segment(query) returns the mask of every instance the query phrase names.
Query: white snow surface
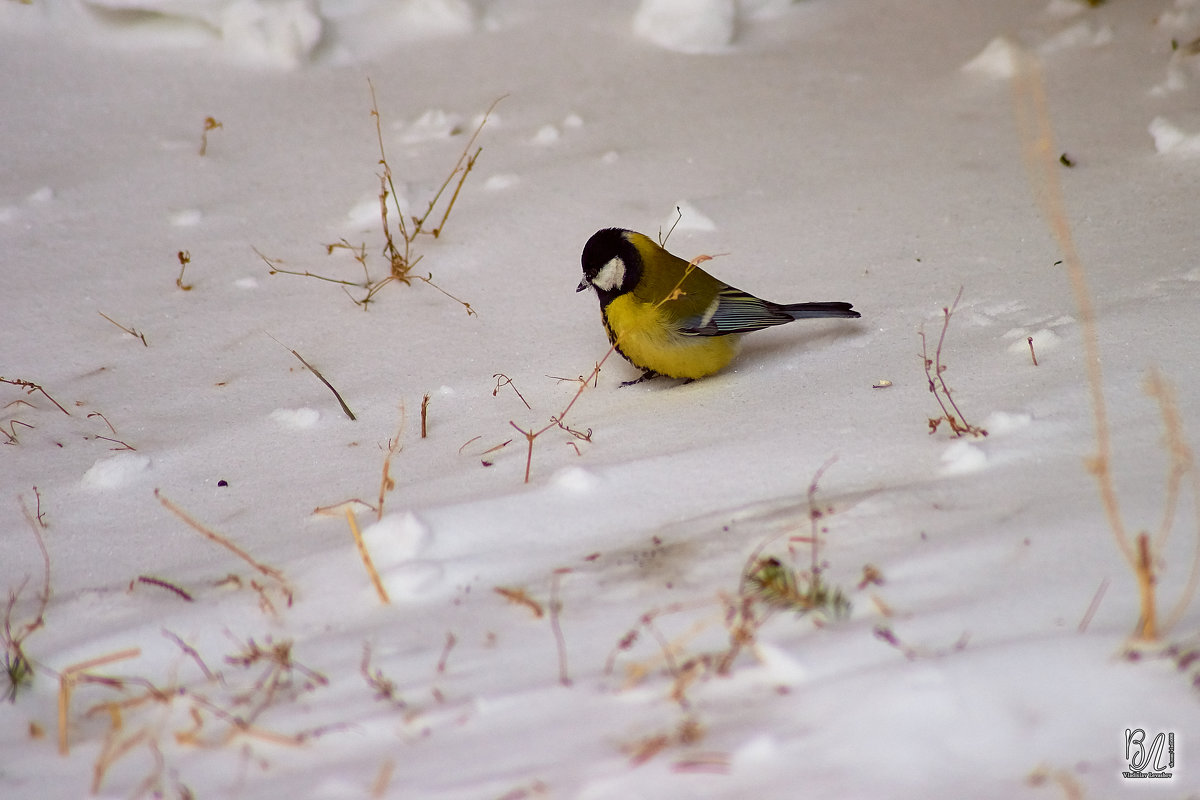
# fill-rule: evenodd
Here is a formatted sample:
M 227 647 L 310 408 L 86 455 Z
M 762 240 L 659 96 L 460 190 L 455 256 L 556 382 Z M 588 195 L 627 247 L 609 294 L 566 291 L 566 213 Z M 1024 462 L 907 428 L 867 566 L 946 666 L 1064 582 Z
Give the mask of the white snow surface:
M 0 711 L 0 797 L 393 798 L 1200 797 L 1199 604 L 1180 607 L 1199 533 L 1189 475 L 1168 541 L 1154 553 L 1164 644 L 1124 656 L 1139 611 L 1137 589 L 1085 464 L 1096 451 L 1079 307 L 1025 160 L 1016 104 L 1033 89 L 1021 65 L 1039 64 L 1067 217 L 1094 301 L 1120 511 L 1130 531 L 1160 530 L 1169 462 L 1161 412 L 1142 387 L 1153 368 L 1172 384 L 1183 430 L 1200 433 L 1197 63 L 1200 5 L 1194 0 L 1079 2 L 567 0 L 38 0 L 0 3 L 0 65 L 5 76 L 0 209 L 2 376 L 0 387 L 0 586 L 8 600 L 6 639 L 19 638 L 35 674 Z M 574 292 L 583 242 L 603 226 L 665 233 L 680 206 L 685 216 L 667 244 L 735 285 L 778 302 L 853 301 L 862 320 L 812 320 L 751 335 L 731 368 L 691 385 L 661 379 L 618 389 L 638 373 L 614 355 L 562 419 L 562 412 L 608 347 L 594 296 Z M 372 277 L 383 277 L 379 152 L 369 79 L 398 199 L 408 215 L 424 211 L 492 102 L 503 96 L 473 146 L 482 147 L 440 235 L 415 241 L 416 269 L 476 312 L 421 281 L 384 285 L 364 312 L 360 289 L 270 268 L 362 282 L 357 246 Z M 809 488 L 815 484 L 824 578 L 853 604 L 844 621 L 776 611 L 721 673 L 715 663 L 731 646 L 726 614 L 748 560 L 763 554 L 805 571 L 813 522 Z M 953 439 L 928 388 L 919 333 L 933 346 L 960 287 L 941 355 L 954 401 L 989 437 Z M 1129 731 L 1174 733 L 1172 777 L 1130 779 Z M 36 531 L 51 562 L 45 624 L 35 628 L 44 571 Z M 350 513 L 380 576 L 373 585 L 346 518 Z M 339 391 L 355 421 L 292 349 Z M 547 426 L 529 457 L 523 433 Z

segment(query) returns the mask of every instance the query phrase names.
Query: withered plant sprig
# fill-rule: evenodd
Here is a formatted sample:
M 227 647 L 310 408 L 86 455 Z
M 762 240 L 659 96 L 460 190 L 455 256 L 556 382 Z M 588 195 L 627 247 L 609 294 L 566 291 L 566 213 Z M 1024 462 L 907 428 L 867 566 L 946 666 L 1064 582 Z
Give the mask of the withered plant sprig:
M 259 594 L 260 604 L 264 610 L 272 614 L 278 613 L 274 603 L 270 598 L 267 589 L 272 588 L 280 593 L 287 607 L 292 605 L 294 591 L 284 574 L 278 569 L 258 561 L 246 551 L 228 538 L 201 523 L 164 495 L 156 488 L 153 494 L 165 508 L 207 539 L 225 548 L 247 563 L 257 572 L 271 582 L 269 587 L 251 579 L 250 586 Z M 239 586 L 241 582 L 237 576 L 230 576 L 229 582 Z
M 557 427 L 569 433 L 578 440 L 591 441 L 592 430 L 582 431 L 570 428 L 565 421 L 568 414 L 587 389 L 598 385 L 599 375 L 603 366 L 617 349 L 620 340 L 619 336 L 617 342 L 613 343 L 587 376 L 579 378 L 579 387 L 560 413 L 552 416 L 547 424 L 539 428 L 524 429 L 511 420 L 509 424 L 525 438 L 527 443 L 527 455 L 524 476 L 524 483 L 529 483 L 531 473 L 534 444 L 538 437 L 550 430 Z M 654 306 L 658 308 L 685 295 L 682 286 L 699 264 L 712 259 L 710 255 L 700 255 L 690 261 L 681 278 L 667 295 Z M 517 393 L 522 402 L 529 406 L 524 397 Z M 498 380 L 496 392 L 503 385 Z M 498 373 L 495 378 L 508 378 Z
M 922 357 L 929 390 L 934 396 L 942 411 L 942 416 L 928 419 L 930 434 L 936 432 L 942 422 L 947 422 L 954 437 L 969 435 L 976 437 L 987 437 L 987 431 L 966 421 L 965 416 L 959 408 L 943 375 L 947 367 L 942 362 L 942 352 L 951 319 L 962 296 L 963 291 L 961 287 L 952 305 L 942 308 L 943 321 L 941 331 L 933 358 L 929 357 L 925 332 L 923 328 L 918 332 L 922 343 Z
M 38 391 L 65 414 L 70 416 L 70 412 L 50 396 L 42 386 L 31 381 L 23 379 L 12 379 L 0 377 L 0 383 L 5 383 L 17 386 L 25 389 L 27 394 L 32 394 Z
M 42 534 L 44 526 L 39 516 L 32 515 L 26 506 L 23 498 L 18 498 L 22 513 L 31 528 L 43 561 L 42 586 L 37 599 L 37 608 L 32 620 L 25 623 L 14 623 L 13 616 L 16 605 L 27 583 L 28 577 L 15 589 L 10 589 L 4 617 L 3 628 L 0 632 L 0 645 L 3 649 L 3 670 L 8 684 L 4 692 L 4 698 L 14 703 L 19 691 L 33 680 L 34 673 L 32 663 L 24 651 L 24 643 L 26 638 L 45 625 L 44 617 L 50 595 L 50 559 Z
M 347 250 L 364 269 L 364 280 L 356 281 L 333 278 L 304 270 L 293 270 L 282 268 L 279 260 L 269 258 L 255 250 L 267 264 L 271 274 L 286 274 L 312 278 L 338 284 L 349 294 L 349 287 L 365 290 L 366 294 L 358 298 L 351 295 L 352 301 L 366 310 L 382 288 L 393 281 L 409 285 L 415 280 L 422 281 L 464 307 L 469 316 L 478 316 L 471 304 L 434 282 L 432 272 L 422 275 L 413 271 L 424 255 L 416 252 L 414 244 L 421 235 L 429 235 L 436 239 L 442 234 L 467 178 L 483 150 L 476 142 L 495 107 L 504 97 L 497 98 L 486 111 L 441 185 L 437 188 L 422 214 L 406 216 L 401 208 L 383 138 L 381 118 L 373 82 L 368 79 L 371 98 L 371 115 L 374 120 L 379 151 L 379 204 L 381 224 L 385 242 L 381 252 L 388 264 L 388 274 L 379 280 L 372 278 L 367 263 L 367 249 L 365 244 L 354 246 L 344 239 L 336 243 L 325 245 L 327 256 L 339 250 Z M 395 215 L 394 232 L 389 199 Z

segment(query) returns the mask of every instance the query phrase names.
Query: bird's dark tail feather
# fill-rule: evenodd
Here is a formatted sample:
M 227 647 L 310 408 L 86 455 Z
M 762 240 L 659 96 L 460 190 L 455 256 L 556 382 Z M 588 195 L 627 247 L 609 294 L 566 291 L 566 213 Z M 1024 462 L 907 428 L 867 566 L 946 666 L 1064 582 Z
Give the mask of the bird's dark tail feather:
M 783 305 L 780 309 L 795 319 L 816 318 L 860 318 L 859 312 L 854 311 L 850 303 L 842 302 L 811 302 Z

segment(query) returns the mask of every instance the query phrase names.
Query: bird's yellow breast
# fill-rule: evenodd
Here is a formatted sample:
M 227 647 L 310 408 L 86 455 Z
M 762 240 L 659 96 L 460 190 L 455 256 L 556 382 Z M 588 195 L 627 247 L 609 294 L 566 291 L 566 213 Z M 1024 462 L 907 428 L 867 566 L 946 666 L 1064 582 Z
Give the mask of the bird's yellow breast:
M 673 378 L 694 379 L 710 375 L 725 367 L 737 353 L 739 337 L 735 335 L 717 336 L 687 336 L 676 333 L 664 309 L 641 301 L 630 293 L 619 296 L 610 302 L 604 311 L 604 320 L 610 339 L 624 357 L 636 366 Z

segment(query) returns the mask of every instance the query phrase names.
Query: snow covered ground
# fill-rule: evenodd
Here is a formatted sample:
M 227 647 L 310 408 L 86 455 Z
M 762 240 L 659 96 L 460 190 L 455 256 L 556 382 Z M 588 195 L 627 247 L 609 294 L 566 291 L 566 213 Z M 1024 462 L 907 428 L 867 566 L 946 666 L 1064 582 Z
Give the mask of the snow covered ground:
M 1200 432 L 1197 370 L 1200 1 L 926 0 L 648 0 L 637 2 L 499 0 L 38 0 L 0 4 L 2 91 L 0 218 L 3 354 L 0 383 L 0 589 L 12 600 L 6 633 L 33 662 L 33 680 L 0 708 L 0 797 L 318 798 L 1200 797 L 1199 604 L 1176 613 L 1200 535 L 1190 473 L 1166 545 L 1154 550 L 1163 641 L 1134 660 L 1122 655 L 1138 617 L 1138 591 L 1084 462 L 1096 452 L 1080 312 L 1026 158 L 1018 112 L 1035 92 L 1021 54 L 1040 62 L 1067 217 L 1094 299 L 1120 509 L 1132 533 L 1162 527 L 1172 440 L 1144 380 L 1156 367 L 1173 387 L 1182 429 Z M 528 485 L 524 436 L 562 413 L 607 347 L 594 296 L 575 293 L 582 243 L 602 226 L 664 232 L 683 209 L 668 246 L 742 288 L 776 301 L 848 300 L 863 319 L 801 323 L 752 335 L 731 370 L 686 386 L 663 380 L 618 389 L 636 370 L 613 357 L 563 420 L 535 440 Z M 364 312 L 361 290 L 271 268 L 361 282 L 364 269 L 339 242 L 362 245 L 372 279 L 385 276 L 371 80 L 399 201 L 421 213 L 493 101 L 476 160 L 440 237 L 415 241 L 416 268 L 477 313 L 422 282 L 384 285 Z M 743 572 L 767 556 L 808 577 L 812 499 L 820 511 L 822 578 L 852 604 L 847 619 L 774 610 L 747 594 Z M 952 437 L 927 386 L 919 331 L 934 344 L 961 288 L 941 354 L 955 402 L 988 437 Z M 1173 734 L 1171 778 L 1123 778 L 1157 734 Z M 373 586 L 345 516 L 353 512 L 390 603 Z M 49 555 L 49 602 L 36 629 L 45 570 L 37 533 Z M 296 353 L 325 377 L 357 417 L 354 422 Z

